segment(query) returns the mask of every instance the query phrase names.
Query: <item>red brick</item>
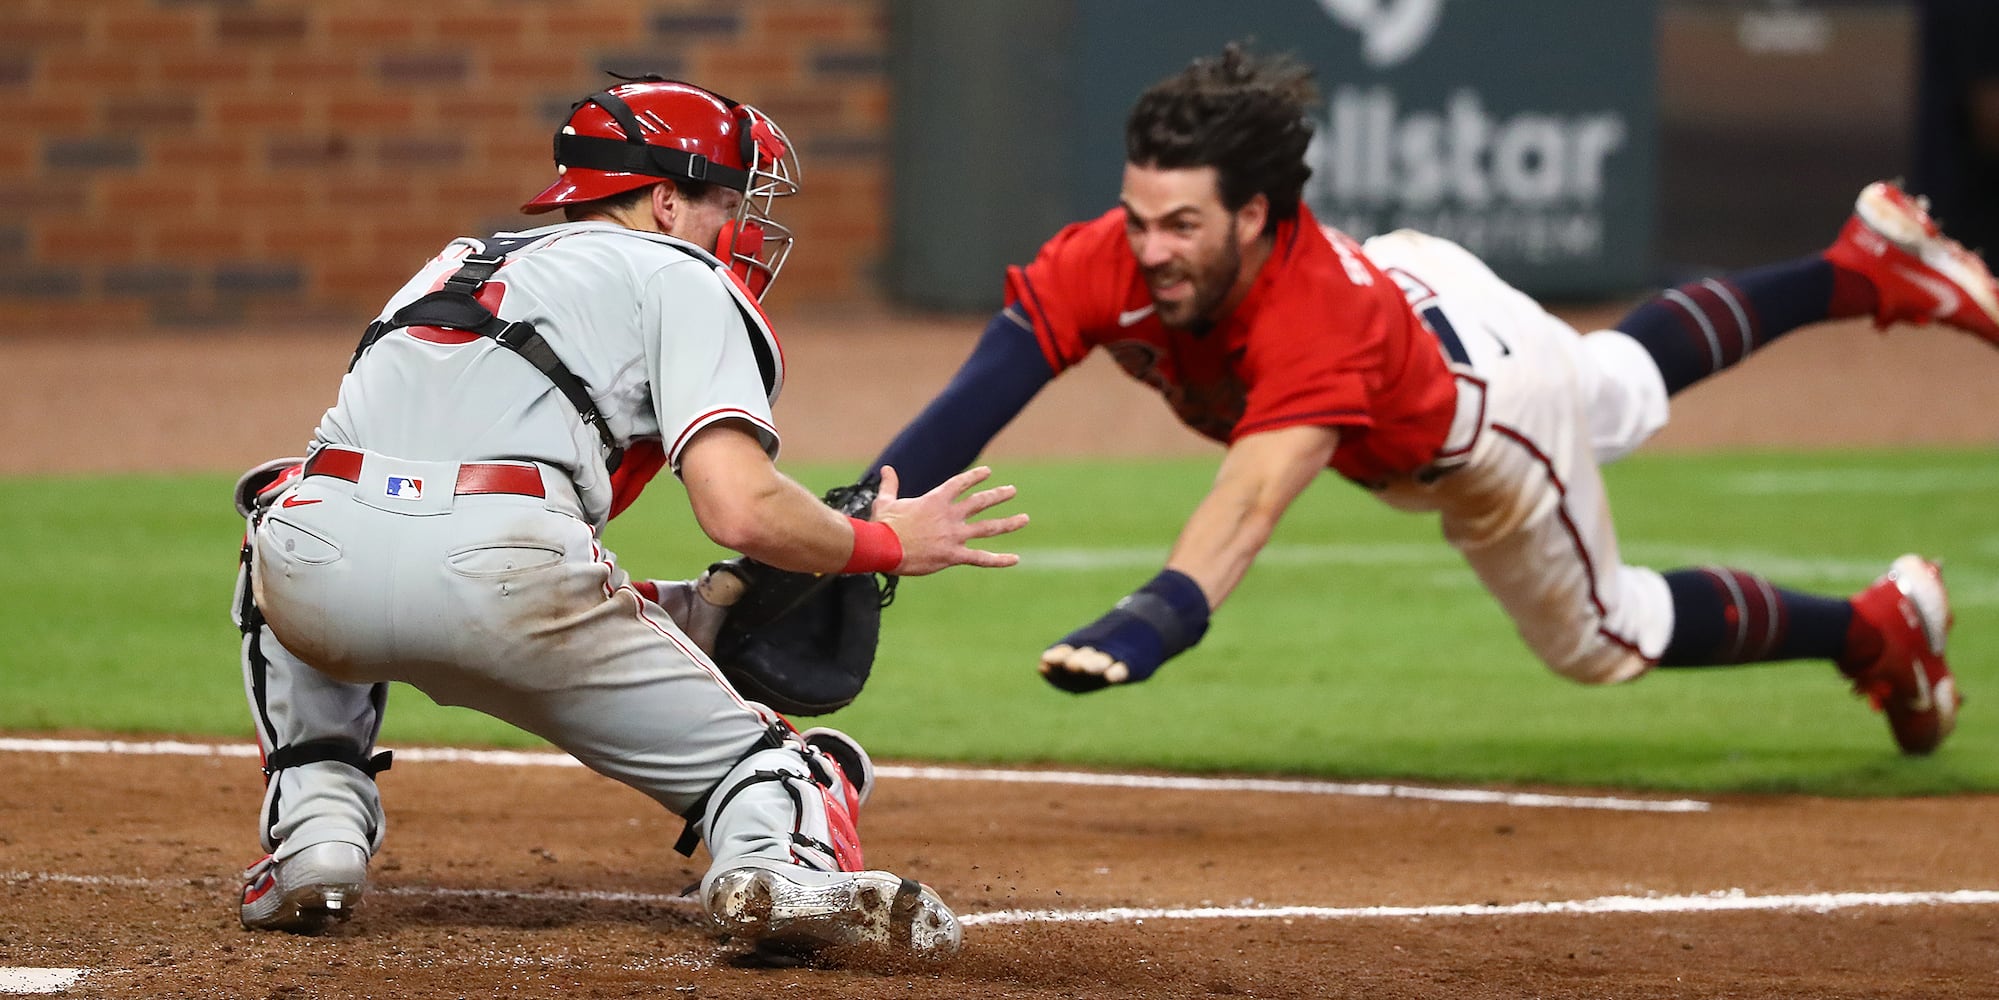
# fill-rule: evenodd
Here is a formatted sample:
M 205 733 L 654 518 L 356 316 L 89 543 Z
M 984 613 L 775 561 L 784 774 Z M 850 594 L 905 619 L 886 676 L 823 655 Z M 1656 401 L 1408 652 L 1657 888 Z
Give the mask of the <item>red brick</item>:
M 892 103 L 889 87 L 883 84 L 860 81 L 853 81 L 844 87 L 844 101 L 848 110 L 847 118 L 855 124 L 883 131 L 891 123 Z
M 401 178 L 386 176 L 372 178 L 350 175 L 337 175 L 328 180 L 325 191 L 328 206 L 350 210 L 373 212 L 391 211 L 399 213 L 406 211 L 415 205 L 416 201 L 409 184 Z
M 336 53 L 305 53 L 287 54 L 279 68 L 285 79 L 291 82 L 301 94 L 317 91 L 321 98 L 335 86 L 349 84 L 359 79 L 362 73 L 362 56 L 358 51 L 347 50 Z M 272 103 L 283 105 L 285 101 L 279 100 Z
M 833 6 L 826 8 L 784 9 L 766 11 L 762 16 L 759 37 L 783 40 L 800 39 L 811 41 L 851 41 L 871 37 L 872 33 L 867 10 L 862 8 Z
M 267 166 L 278 171 L 347 169 L 361 154 L 354 141 L 345 134 L 274 135 L 264 145 L 264 158 Z
M 34 160 L 32 152 L 27 145 L 16 143 L 0 144 L 0 177 L 23 174 L 27 173 Z
M 108 226 L 64 222 L 40 227 L 34 242 L 34 255 L 38 262 L 59 264 L 100 263 L 135 259 L 138 248 L 138 237 L 131 229 L 121 223 Z
M 327 17 L 324 24 L 325 35 L 337 49 L 351 48 L 357 43 L 366 48 L 378 46 L 385 38 L 405 43 L 430 37 L 429 18 L 420 18 L 407 14 L 340 14 Z
M 511 211 L 537 193 L 553 179 L 552 164 L 548 177 L 521 182 L 505 179 L 468 175 L 446 184 L 448 198 L 451 204 L 473 213 L 486 212 L 502 213 Z
M 374 74 L 382 83 L 396 87 L 434 87 L 461 84 L 470 77 L 472 60 L 464 50 L 438 50 L 417 52 L 391 52 L 378 55 L 374 60 Z
M 308 26 L 307 18 L 303 14 L 245 10 L 223 10 L 217 12 L 215 23 L 215 37 L 225 44 L 268 44 L 280 42 L 298 42 L 306 37 Z
M 440 171 L 446 170 L 455 172 L 466 160 L 467 147 L 465 142 L 455 137 L 445 136 L 384 136 L 377 142 L 376 161 L 384 169 L 399 173 L 408 170 Z
M 753 103 L 772 117 L 793 141 L 802 144 L 805 136 L 838 125 L 844 119 L 846 110 L 837 93 L 814 90 L 786 90 L 769 92 Z
M 185 210 L 212 203 L 213 183 L 201 178 L 183 177 L 168 179 L 155 174 L 140 174 L 131 176 L 106 176 L 94 185 L 93 201 L 96 209 L 106 216 L 125 219 L 144 214 L 157 214 L 164 209 Z
M 524 128 L 515 136 L 489 138 L 480 143 L 475 159 L 497 170 L 513 170 L 537 166 L 552 175 L 554 168 L 551 145 L 551 132 Z
M 543 90 L 552 89 L 565 92 L 575 90 L 578 97 L 603 84 L 603 78 L 592 78 L 585 72 L 586 64 L 579 54 L 546 54 L 538 49 L 503 49 L 483 52 L 475 62 L 474 79 L 487 81 L 491 86 Z
M 221 86 L 247 87 L 256 79 L 259 69 L 257 61 L 243 51 L 212 51 L 168 56 L 161 59 L 159 66 L 159 75 L 162 82 L 172 85 Z
M 337 131 L 372 131 L 383 128 L 406 128 L 414 123 L 416 115 L 416 101 L 407 97 L 370 97 L 366 98 L 337 98 L 329 103 L 327 110 L 328 124 Z
M 387 260 L 376 257 L 356 262 L 328 263 L 313 269 L 308 279 L 308 298 L 323 298 L 353 309 L 358 316 L 362 311 L 376 309 L 392 295 L 426 259 L 422 256 L 409 258 L 399 255 Z
M 98 55 L 75 51 L 52 53 L 44 59 L 41 71 L 44 82 L 60 89 L 75 89 L 99 94 L 118 85 L 130 86 L 136 91 L 144 70 L 139 62 L 125 55 Z
M 18 329 L 59 329 L 72 332 L 97 332 L 138 329 L 149 325 L 146 302 L 140 301 L 107 302 L 100 300 L 77 302 L 52 302 L 17 296 L 0 296 L 0 307 Z
M 72 133 L 90 131 L 98 124 L 96 114 L 80 92 L 71 91 L 57 97 L 26 97 L 16 100 L 0 101 L 0 129 L 9 130 L 19 129 L 35 132 L 61 132 Z M 10 137 L 9 144 L 19 142 L 18 137 Z
M 273 179 L 233 179 L 219 190 L 219 200 L 232 217 L 240 217 L 248 222 L 267 217 L 284 218 L 294 213 L 325 204 L 321 186 L 316 184 L 302 184 L 291 178 Z
M 283 246 L 309 248 L 310 258 L 316 262 L 347 260 L 351 258 L 359 244 L 358 236 L 361 225 L 351 213 L 312 212 L 292 214 L 284 217 L 268 217 L 255 220 L 252 236 L 253 243 L 266 248 Z
M 82 213 L 87 207 L 88 198 L 84 183 L 66 178 L 33 178 L 0 185 L 0 219 L 11 215 L 72 216 Z
M 800 59 L 790 55 L 773 57 L 771 53 L 754 49 L 727 49 L 703 53 L 692 62 L 696 71 L 692 78 L 705 86 L 737 98 L 761 105 L 760 95 L 782 87 L 800 85 Z
M 326 99 L 323 93 L 304 92 L 288 100 L 273 100 L 267 97 L 232 97 L 211 99 L 212 119 L 218 132 L 232 133 L 247 129 L 290 131 L 318 128 L 326 123 Z
M 126 10 L 107 12 L 102 22 L 102 36 L 115 50 L 135 42 L 150 47 L 189 44 L 198 37 L 201 24 L 197 11 L 189 9 L 158 11 L 134 11 Z
M 193 97 L 185 95 L 140 95 L 118 94 L 103 101 L 102 123 L 106 128 L 117 131 L 164 129 L 182 131 L 193 127 L 201 118 L 201 108 Z
M 243 137 L 234 136 L 218 138 L 178 136 L 153 138 L 148 145 L 151 162 L 160 168 L 174 170 L 203 170 L 238 173 L 251 162 L 252 145 Z
M 81 45 L 88 39 L 88 24 L 83 14 L 75 13 L 73 9 L 60 12 L 50 11 L 11 15 L 0 17 L 0 47 L 40 49 L 56 46 Z
M 447 16 L 446 20 L 449 25 L 449 36 L 453 41 L 475 46 L 499 44 L 522 44 L 539 38 L 539 34 L 529 35 L 526 17 L 516 13 L 493 11 L 488 5 L 484 12 L 459 16 Z
M 156 255 L 168 255 L 180 262 L 210 261 L 239 258 L 249 253 L 251 249 L 248 230 L 238 222 L 214 223 L 175 218 L 164 222 L 151 222 L 141 227 L 141 236 Z
M 621 42 L 639 37 L 642 29 L 642 18 L 637 3 L 609 9 L 579 10 L 577 5 L 548 10 L 545 19 L 535 28 L 536 44 L 556 46 L 572 46 L 594 42 L 601 44 Z
M 504 134 L 518 129 L 517 121 L 526 113 L 526 101 L 492 96 L 486 89 L 420 94 L 415 119 L 424 126 L 446 128 L 453 134 L 474 140 L 484 134 Z

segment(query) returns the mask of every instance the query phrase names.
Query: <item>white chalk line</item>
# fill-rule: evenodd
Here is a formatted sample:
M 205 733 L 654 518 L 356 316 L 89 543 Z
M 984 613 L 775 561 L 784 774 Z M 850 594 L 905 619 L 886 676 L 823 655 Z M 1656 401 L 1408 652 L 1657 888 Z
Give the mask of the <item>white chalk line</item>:
M 1146 920 L 1273 919 L 1306 919 L 1329 920 L 1442 917 L 1501 917 L 1545 915 L 1670 914 L 1736 911 L 1803 911 L 1821 913 L 1864 907 L 1895 907 L 1999 904 L 1999 891 L 1975 890 L 1864 893 L 1852 892 L 1749 896 L 1739 888 L 1698 895 L 1610 896 L 1564 901 L 1532 901 L 1509 904 L 1464 904 L 1340 907 L 1310 906 L 1159 908 L 1118 907 L 1092 910 L 1014 910 L 967 914 L 960 921 L 969 926 L 1033 923 L 1142 922 Z
M 1016 909 L 963 914 L 959 920 L 968 927 L 1046 923 L 1134 923 L 1149 920 L 1247 920 L 1280 919 L 1347 920 L 1414 918 L 1492 918 L 1551 915 L 1675 914 L 1756 911 L 1791 911 L 1825 913 L 1846 909 L 1933 906 L 1999 905 L 1999 891 L 1962 889 L 1943 891 L 1850 892 L 1750 895 L 1738 888 L 1698 894 L 1648 895 L 1616 895 L 1574 900 L 1404 906 L 1243 905 L 1164 908 Z M 676 894 L 595 891 L 464 889 L 418 886 L 372 887 L 370 893 L 390 896 L 579 903 L 635 903 L 699 912 L 698 900 Z M 168 891 L 186 890 L 189 880 L 10 871 L 0 872 L 0 882 L 33 882 Z
M 89 970 L 78 968 L 30 967 L 0 967 L 0 994 L 44 994 L 62 992 L 79 982 Z
M 1239 792 L 1380 798 L 1517 807 L 1665 813 L 1697 813 L 1711 811 L 1711 803 L 1695 799 L 1650 799 L 1515 792 L 1486 789 L 1278 779 L 1231 778 L 926 766 L 882 765 L 876 768 L 880 778 L 936 781 L 971 781 L 1204 792 Z M 255 758 L 260 753 L 254 745 L 157 741 L 75 740 L 0 738 L 0 752 L 196 756 Z M 445 762 L 503 766 L 582 766 L 567 754 L 541 751 L 478 750 L 418 747 L 394 749 L 397 760 L 413 762 Z

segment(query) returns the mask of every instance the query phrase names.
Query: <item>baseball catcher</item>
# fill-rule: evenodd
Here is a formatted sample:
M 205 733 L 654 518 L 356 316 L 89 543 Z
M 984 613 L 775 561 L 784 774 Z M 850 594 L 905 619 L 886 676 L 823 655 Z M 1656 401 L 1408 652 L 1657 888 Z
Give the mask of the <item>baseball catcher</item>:
M 555 225 L 451 241 L 391 298 L 367 330 L 305 456 L 252 469 L 235 492 L 247 528 L 234 610 L 266 781 L 256 828 L 266 855 L 246 872 L 238 912 L 244 928 L 312 933 L 346 917 L 361 900 L 387 825 L 375 781 L 391 761 L 374 749 L 391 681 L 409 682 L 442 704 L 468 706 L 543 737 L 593 770 L 633 787 L 687 820 L 681 850 L 705 843 L 712 861 L 698 888 L 705 913 L 730 937 L 790 952 L 853 947 L 902 957 L 941 958 L 959 948 L 960 924 L 938 893 L 916 880 L 865 865 L 857 824 L 874 772 L 858 742 L 832 729 L 798 730 L 767 702 L 820 711 L 853 698 L 872 659 L 881 600 L 874 576 L 1013 565 L 1018 558 L 967 544 L 1019 529 L 1026 516 L 978 517 L 1015 493 L 976 469 L 918 496 L 901 497 L 893 469 L 867 494 L 821 500 L 775 467 L 779 435 L 770 411 L 784 380 L 783 356 L 760 302 L 792 245 L 771 207 L 797 190 L 797 157 L 779 126 L 760 110 L 687 83 L 645 77 L 582 98 L 553 137 L 556 180 L 522 210 L 561 213 Z M 679 477 L 702 533 L 743 556 L 683 585 L 634 581 L 601 542 L 601 532 L 663 469 Z M 720 647 L 751 694 L 730 685 L 705 650 Z

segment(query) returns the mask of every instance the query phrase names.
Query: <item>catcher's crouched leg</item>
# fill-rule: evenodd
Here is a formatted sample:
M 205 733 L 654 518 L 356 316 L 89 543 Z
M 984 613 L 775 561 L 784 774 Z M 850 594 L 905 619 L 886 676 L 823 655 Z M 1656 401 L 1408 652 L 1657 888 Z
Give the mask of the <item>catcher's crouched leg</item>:
M 701 897 L 709 916 L 723 932 L 767 950 L 809 954 L 831 948 L 936 960 L 957 952 L 963 938 L 959 922 L 937 894 L 926 886 L 886 871 L 864 869 L 855 816 L 872 785 L 872 764 L 856 742 L 835 730 L 817 729 L 787 736 L 781 746 L 759 750 L 735 766 L 712 793 L 702 822 L 714 863 L 702 882 Z

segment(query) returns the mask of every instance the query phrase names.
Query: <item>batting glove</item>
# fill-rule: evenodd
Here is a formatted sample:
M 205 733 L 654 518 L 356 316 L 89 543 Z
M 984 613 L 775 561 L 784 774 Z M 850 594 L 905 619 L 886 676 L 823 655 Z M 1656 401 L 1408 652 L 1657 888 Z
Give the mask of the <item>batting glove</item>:
M 1165 661 L 1197 643 L 1207 630 L 1210 611 L 1205 593 L 1189 576 L 1168 568 L 1116 605 L 1096 621 L 1069 634 L 1042 654 L 1039 669 L 1049 683 L 1072 694 L 1093 691 L 1110 685 L 1140 681 L 1150 677 Z

